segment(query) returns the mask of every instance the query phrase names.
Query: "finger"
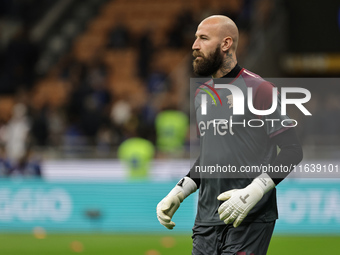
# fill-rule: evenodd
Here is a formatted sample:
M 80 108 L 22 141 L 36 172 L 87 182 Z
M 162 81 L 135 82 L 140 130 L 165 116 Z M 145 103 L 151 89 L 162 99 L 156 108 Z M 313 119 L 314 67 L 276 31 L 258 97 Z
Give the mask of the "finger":
M 231 205 L 229 201 L 225 201 L 227 202 L 222 203 L 218 209 L 218 213 L 220 214 L 227 210 L 230 206 L 231 208 Z
M 238 214 L 235 210 L 225 221 L 224 219 L 225 224 L 227 224 L 232 223 L 235 219 L 236 217 L 237 219 Z
M 239 226 L 242 222 L 244 220 L 245 216 L 246 215 L 242 214 L 238 216 L 234 222 L 233 225 L 235 228 Z
M 171 220 L 170 216 L 166 214 L 162 211 L 158 211 L 160 212 L 157 212 L 157 216 L 162 220 L 165 222 L 167 222 L 167 223 L 171 221 Z
M 217 198 L 219 200 L 224 201 L 229 199 L 236 190 L 237 189 L 232 189 L 234 190 L 230 190 L 226 192 L 220 194 Z
M 233 208 L 233 207 L 228 204 L 226 208 L 226 209 L 220 211 L 220 219 L 223 221 L 224 220 L 231 215 L 234 209 Z
M 220 214 L 220 219 L 223 221 L 231 215 L 232 211 L 230 210 L 226 211 L 224 211 L 224 212 Z
M 159 222 L 165 227 L 169 229 L 173 229 L 175 227 L 175 223 L 171 221 L 169 222 L 164 222 L 162 219 L 158 218 Z
M 166 224 L 165 227 L 169 229 L 170 230 L 172 230 L 175 226 L 176 224 L 175 223 L 171 221 L 171 222 Z

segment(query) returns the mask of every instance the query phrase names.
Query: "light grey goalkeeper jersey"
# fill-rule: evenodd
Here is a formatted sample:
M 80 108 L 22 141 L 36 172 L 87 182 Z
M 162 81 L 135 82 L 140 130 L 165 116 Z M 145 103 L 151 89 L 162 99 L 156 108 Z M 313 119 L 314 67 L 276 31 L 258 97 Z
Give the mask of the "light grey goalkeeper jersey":
M 275 111 L 268 115 L 257 115 L 248 110 L 248 88 L 252 88 L 252 103 L 255 109 L 260 110 L 270 109 L 273 101 L 272 90 L 274 86 L 257 75 L 245 69 L 241 69 L 235 79 L 218 79 L 212 80 L 200 86 L 196 91 L 195 100 L 196 119 L 200 140 L 200 152 L 199 165 L 192 169 L 190 175 L 194 177 L 199 174 L 201 180 L 197 213 L 195 225 L 216 225 L 225 224 L 219 218 L 217 211 L 222 201 L 217 200 L 217 196 L 223 192 L 233 189 L 242 189 L 252 182 L 262 172 L 250 172 L 272 163 L 277 154 L 277 148 L 270 138 L 282 132 L 293 124 L 286 115 L 281 115 L 281 104 L 277 93 L 277 106 Z M 243 222 L 268 222 L 277 219 L 276 189 L 273 189 L 265 195 L 255 207 L 249 213 Z M 244 99 L 239 95 L 225 88 L 216 88 L 218 84 L 232 84 L 242 91 Z M 244 114 L 233 114 L 233 110 L 238 111 L 242 110 L 243 105 Z

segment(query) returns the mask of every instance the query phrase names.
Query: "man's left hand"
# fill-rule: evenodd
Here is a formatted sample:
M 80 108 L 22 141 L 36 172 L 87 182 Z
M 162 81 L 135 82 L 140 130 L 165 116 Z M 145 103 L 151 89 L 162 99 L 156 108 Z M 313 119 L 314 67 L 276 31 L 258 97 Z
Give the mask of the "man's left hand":
M 253 182 L 243 189 L 234 189 L 220 194 L 216 199 L 227 202 L 222 203 L 218 210 L 219 215 L 221 220 L 228 224 L 233 222 L 233 227 L 238 227 L 247 215 L 252 208 L 260 201 L 264 194 L 270 190 L 275 187 L 275 185 L 271 178 L 267 174 L 263 174 L 253 180 Z

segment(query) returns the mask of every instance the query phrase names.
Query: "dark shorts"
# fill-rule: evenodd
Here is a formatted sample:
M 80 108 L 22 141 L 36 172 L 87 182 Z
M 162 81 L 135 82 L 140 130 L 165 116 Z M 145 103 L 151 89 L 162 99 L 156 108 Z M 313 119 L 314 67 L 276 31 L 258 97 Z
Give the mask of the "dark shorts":
M 235 228 L 230 224 L 217 226 L 194 226 L 193 231 L 193 246 L 192 255 L 261 255 L 265 255 L 267 251 L 275 225 L 275 220 L 274 222 L 264 223 L 257 223 L 241 224 L 239 227 Z

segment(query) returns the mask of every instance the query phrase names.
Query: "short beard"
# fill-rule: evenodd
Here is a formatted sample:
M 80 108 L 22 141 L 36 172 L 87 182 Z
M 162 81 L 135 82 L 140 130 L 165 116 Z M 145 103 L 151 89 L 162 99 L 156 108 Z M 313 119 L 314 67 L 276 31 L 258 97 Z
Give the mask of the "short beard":
M 223 57 L 221 53 L 220 46 L 217 46 L 216 50 L 205 58 L 204 56 L 197 54 L 194 53 L 194 57 L 198 55 L 202 57 L 202 59 L 195 59 L 193 62 L 193 66 L 194 72 L 196 75 L 203 76 L 211 76 L 217 72 L 221 67 L 223 63 Z

